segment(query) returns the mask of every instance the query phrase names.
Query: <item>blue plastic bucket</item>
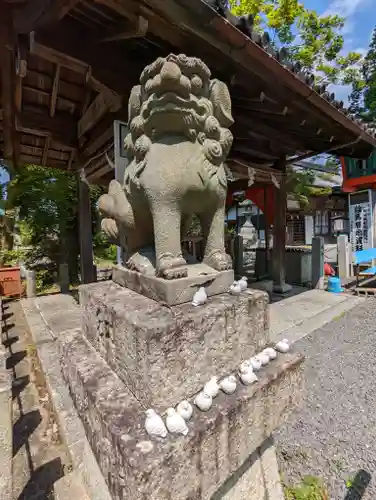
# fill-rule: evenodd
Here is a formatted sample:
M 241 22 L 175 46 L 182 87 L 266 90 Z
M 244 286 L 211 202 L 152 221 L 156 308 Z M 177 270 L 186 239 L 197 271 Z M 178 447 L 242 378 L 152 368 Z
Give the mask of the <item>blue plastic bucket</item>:
M 336 277 L 329 277 L 328 280 L 328 289 L 327 287 L 328 292 L 335 293 L 341 293 L 343 290 L 342 286 L 341 288 L 341 283 L 340 278 Z

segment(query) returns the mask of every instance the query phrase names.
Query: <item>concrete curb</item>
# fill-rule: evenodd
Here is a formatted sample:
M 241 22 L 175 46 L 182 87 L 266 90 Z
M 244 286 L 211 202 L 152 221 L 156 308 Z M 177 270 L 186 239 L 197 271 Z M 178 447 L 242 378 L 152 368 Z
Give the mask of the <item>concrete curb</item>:
M 21 304 L 34 341 L 37 347 L 37 353 L 46 379 L 46 383 L 57 418 L 60 433 L 64 443 L 68 449 L 72 462 L 74 472 L 79 473 L 75 477 L 75 481 L 66 481 L 62 484 L 66 486 L 72 484 L 70 500 L 77 500 L 73 494 L 77 489 L 77 476 L 81 479 L 90 500 L 112 500 L 106 484 L 95 457 L 87 440 L 83 425 L 76 411 L 68 389 L 63 379 L 60 369 L 60 359 L 56 334 L 43 319 L 40 311 L 35 302 L 36 299 L 22 299 Z M 69 330 L 69 325 L 64 331 L 62 327 L 63 332 Z
M 303 338 L 309 335 L 316 330 L 321 328 L 332 321 L 340 318 L 348 311 L 367 300 L 359 297 L 351 297 L 333 307 L 330 307 L 320 313 L 303 320 L 291 327 L 278 333 L 273 337 L 276 342 L 286 337 L 292 344 Z
M 3 343 L 3 305 L 1 297 L 0 299 L 0 410 L 0 496 L 0 500 L 12 500 L 13 496 L 12 471 L 13 445 L 12 405 L 12 384 L 11 375 L 6 366 L 7 353 Z

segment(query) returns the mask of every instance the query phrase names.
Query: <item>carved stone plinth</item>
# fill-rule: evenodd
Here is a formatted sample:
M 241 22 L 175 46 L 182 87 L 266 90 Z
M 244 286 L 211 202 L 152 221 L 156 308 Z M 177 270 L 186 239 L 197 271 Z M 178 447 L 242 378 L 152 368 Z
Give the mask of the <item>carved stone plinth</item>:
M 228 270 L 219 272 L 208 266 L 202 263 L 187 265 L 187 277 L 174 280 L 167 280 L 153 276 L 149 276 L 126 268 L 120 265 L 114 266 L 112 276 L 113 281 L 158 302 L 171 306 L 191 302 L 195 293 L 200 286 L 204 286 L 207 296 L 212 296 L 227 292 L 234 279 L 234 274 L 233 270 Z
M 136 397 L 147 407 L 152 406 L 157 409 L 162 409 L 198 392 L 211 376 L 223 376 L 237 369 L 240 363 L 261 350 L 269 341 L 267 295 L 262 291 L 249 290 L 236 297 L 227 293 L 211 297 L 205 305 L 196 308 L 189 303 L 170 307 L 166 307 L 129 289 L 120 286 L 112 282 L 104 282 L 80 286 L 80 300 L 83 316 L 82 327 L 84 335 Z
M 196 409 L 188 424 L 189 432 L 186 437 L 170 435 L 165 439 L 150 439 L 144 429 L 144 408 L 80 332 L 70 332 L 60 337 L 62 370 L 83 423 L 90 443 L 114 500 L 190 500 L 208 500 L 214 498 L 237 500 L 253 499 L 258 500 L 265 498 L 262 472 L 264 452 L 260 455 L 260 448 L 273 431 L 282 424 L 301 399 L 302 390 L 301 356 L 293 352 L 280 356 L 260 372 L 259 381 L 251 386 L 245 387 L 239 383 L 237 391 L 231 396 L 220 393 L 208 413 L 202 413 Z M 268 498 L 276 499 L 281 497 L 268 493 Z

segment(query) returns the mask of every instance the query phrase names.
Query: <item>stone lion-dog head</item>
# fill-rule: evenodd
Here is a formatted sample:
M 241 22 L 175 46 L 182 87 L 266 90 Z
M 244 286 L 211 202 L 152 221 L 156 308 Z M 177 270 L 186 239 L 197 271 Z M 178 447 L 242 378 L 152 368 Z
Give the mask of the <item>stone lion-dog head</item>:
M 210 79 L 211 74 L 209 68 L 199 59 L 182 54 L 178 55 L 171 54 L 165 58 L 159 58 L 144 69 L 140 77 L 140 85 L 133 87 L 129 100 L 128 114 L 129 118 L 129 133 L 126 137 L 124 145 L 128 155 L 135 168 L 127 171 L 126 175 L 137 178 L 146 166 L 147 154 L 152 144 L 167 135 L 182 136 L 194 143 L 200 144 L 206 158 L 213 167 L 223 163 L 229 152 L 233 138 L 228 128 L 233 124 L 230 95 L 226 84 L 215 79 Z

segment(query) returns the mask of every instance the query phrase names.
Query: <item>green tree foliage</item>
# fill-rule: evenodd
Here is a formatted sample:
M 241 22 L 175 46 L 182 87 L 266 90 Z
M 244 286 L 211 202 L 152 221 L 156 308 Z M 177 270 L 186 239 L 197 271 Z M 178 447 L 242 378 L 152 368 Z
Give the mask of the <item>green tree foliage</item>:
M 42 287 L 56 282 L 59 263 L 68 263 L 71 282 L 77 282 L 79 249 L 78 226 L 78 207 L 77 184 L 75 175 L 60 170 L 32 165 L 21 167 L 13 174 L 7 188 L 6 210 L 18 209 L 19 224 L 21 228 L 22 243 L 27 247 L 25 254 L 25 263 L 27 267 L 39 269 Z M 98 221 L 96 205 L 97 200 L 102 191 L 100 187 L 91 187 L 92 215 L 93 230 L 96 235 L 94 242 L 99 252 L 109 245 L 101 235 L 97 235 L 97 227 Z
M 341 33 L 345 19 L 339 15 L 318 15 L 316 11 L 305 8 L 303 4 L 297 0 L 229 0 L 233 11 L 236 15 L 253 14 L 255 22 L 255 29 L 271 33 L 272 41 L 276 47 L 284 46 L 287 51 L 288 59 L 301 64 L 303 70 L 312 72 L 317 76 L 317 80 L 326 83 L 339 83 L 348 84 L 358 78 L 357 64 L 361 58 L 360 54 L 353 52 L 343 55 L 344 39 Z
M 325 174 L 308 168 L 303 170 L 297 170 L 292 167 L 288 167 L 287 170 L 286 189 L 290 197 L 297 201 L 302 209 L 307 208 L 310 202 L 310 198 L 320 196 L 327 196 L 331 194 L 332 190 L 330 187 L 319 187 L 314 185 L 317 178 L 321 178 L 324 179 Z
M 351 106 L 351 110 L 365 120 L 371 122 L 376 120 L 376 27 L 373 31 L 369 48 L 363 60 L 361 67 L 361 76 L 353 82 L 353 90 L 350 98 Z

